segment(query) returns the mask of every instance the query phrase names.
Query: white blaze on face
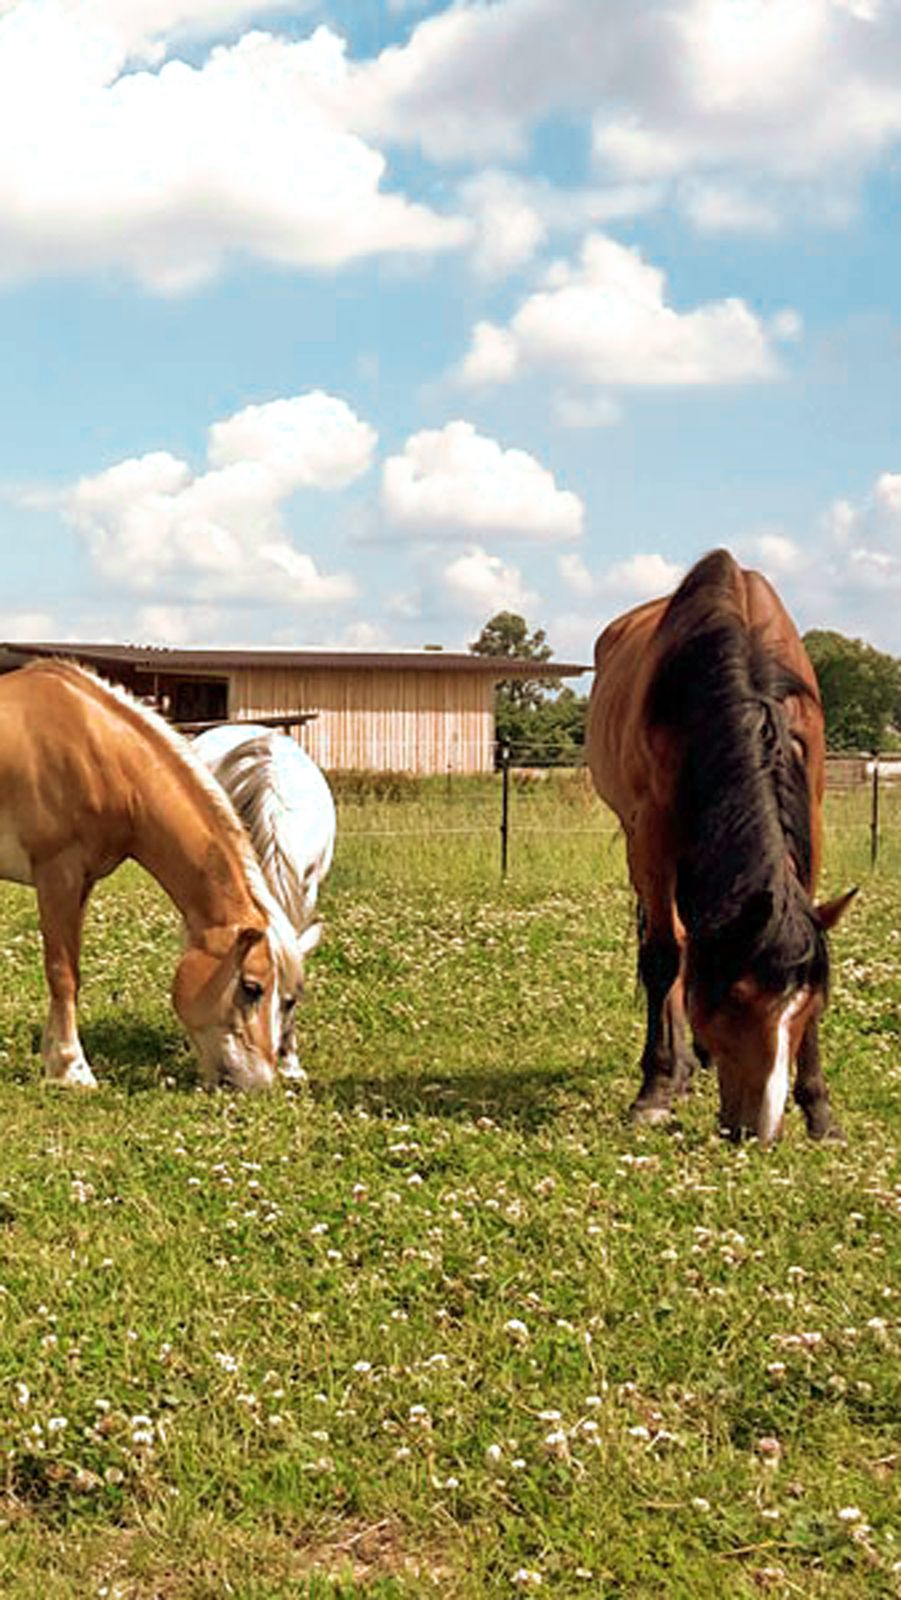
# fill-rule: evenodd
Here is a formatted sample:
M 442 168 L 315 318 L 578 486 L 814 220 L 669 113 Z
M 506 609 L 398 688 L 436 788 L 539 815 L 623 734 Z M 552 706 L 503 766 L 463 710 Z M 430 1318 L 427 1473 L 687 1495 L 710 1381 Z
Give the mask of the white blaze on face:
M 769 1144 L 778 1132 L 784 1114 L 789 1088 L 791 1056 L 790 1023 L 808 998 L 808 990 L 802 989 L 789 1000 L 780 1017 L 777 1032 L 777 1045 L 775 1058 L 765 1085 L 758 1124 L 758 1136 L 761 1143 Z

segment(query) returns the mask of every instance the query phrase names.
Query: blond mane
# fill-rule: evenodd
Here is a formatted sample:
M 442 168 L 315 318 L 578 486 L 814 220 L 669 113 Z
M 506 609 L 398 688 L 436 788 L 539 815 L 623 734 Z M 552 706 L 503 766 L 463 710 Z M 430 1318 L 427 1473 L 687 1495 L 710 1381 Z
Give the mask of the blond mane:
M 131 726 L 159 745 L 174 764 L 200 788 L 220 829 L 224 833 L 239 857 L 252 899 L 267 919 L 278 946 L 283 949 L 294 935 L 285 916 L 268 887 L 244 827 L 228 796 L 206 766 L 194 752 L 190 743 L 158 713 L 144 704 L 122 686 L 110 682 L 73 660 L 53 658 L 30 661 L 21 671 L 26 672 L 52 672 L 76 685 L 95 699 L 115 707 Z

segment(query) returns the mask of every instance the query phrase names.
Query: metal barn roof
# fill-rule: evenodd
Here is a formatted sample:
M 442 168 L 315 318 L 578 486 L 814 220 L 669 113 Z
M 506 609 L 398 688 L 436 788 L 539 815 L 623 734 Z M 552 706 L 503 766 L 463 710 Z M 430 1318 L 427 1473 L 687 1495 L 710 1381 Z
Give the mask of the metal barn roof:
M 440 649 L 375 651 L 313 648 L 292 650 L 269 648 L 231 649 L 224 648 L 204 649 L 69 642 L 0 641 L 0 670 L 10 670 L 36 657 L 63 657 L 97 667 L 128 667 L 136 672 L 163 673 L 222 673 L 237 669 L 278 668 L 297 671 L 350 669 L 361 670 L 467 672 L 499 678 L 557 678 L 578 676 L 591 669 L 586 665 L 554 660 L 539 662 L 524 658 L 489 657 Z

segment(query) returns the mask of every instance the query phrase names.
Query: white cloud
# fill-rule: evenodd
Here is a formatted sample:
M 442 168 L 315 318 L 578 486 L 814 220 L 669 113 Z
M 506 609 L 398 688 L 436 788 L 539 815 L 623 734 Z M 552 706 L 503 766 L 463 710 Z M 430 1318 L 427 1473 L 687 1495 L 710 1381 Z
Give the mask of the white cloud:
M 549 114 L 593 111 L 597 160 L 614 179 L 669 182 L 695 173 L 723 184 L 718 205 L 686 192 L 690 207 L 701 226 L 748 226 L 757 230 L 773 204 L 793 212 L 795 186 L 822 191 L 824 205 L 883 157 L 901 135 L 901 14 L 897 5 L 876 0 L 642 0 L 605 0 L 604 6 L 579 0 L 498 0 L 490 6 L 464 0 L 423 21 L 406 43 L 355 69 L 358 126 L 386 139 L 418 144 L 436 161 L 487 160 L 523 154 L 530 129 Z M 746 174 L 773 181 L 773 195 L 727 203 L 726 192 Z
M 559 557 L 559 571 L 564 583 L 569 590 L 580 598 L 592 598 L 596 591 L 596 583 L 583 558 L 579 554 L 569 553 Z
M 731 185 L 697 180 L 686 184 L 680 192 L 681 205 L 684 213 L 700 232 L 713 234 L 746 233 L 766 234 L 775 231 L 780 225 L 779 209 L 772 198 L 761 198 L 750 192 Z
M 801 572 L 808 563 L 809 557 L 795 541 L 785 534 L 771 531 L 749 536 L 739 542 L 736 553 L 744 565 L 760 568 L 774 583 Z
M 544 181 L 497 169 L 486 169 L 463 181 L 459 189 L 460 209 L 473 220 L 474 231 L 473 260 L 477 271 L 485 277 L 503 276 L 520 268 L 530 260 L 552 232 L 580 233 L 596 224 L 638 216 L 660 202 L 660 186 L 631 184 L 591 188 L 558 188 Z
M 295 549 L 280 521 L 282 502 L 300 486 L 333 488 L 347 483 L 367 469 L 376 435 L 344 402 L 318 392 L 247 408 L 210 429 L 210 470 L 195 475 L 187 463 L 163 451 L 125 460 L 92 477 L 82 478 L 64 497 L 64 513 L 81 534 L 90 558 L 101 578 L 137 592 L 150 592 L 175 582 L 186 599 L 265 599 L 297 605 L 336 605 L 352 597 L 357 587 L 347 574 L 322 575 L 311 557 Z
M 424 430 L 409 437 L 402 453 L 385 460 L 382 481 L 382 506 L 389 521 L 401 530 L 435 536 L 490 535 L 546 542 L 577 537 L 582 533 L 584 512 L 581 500 L 575 493 L 558 488 L 551 472 L 524 450 L 504 448 L 494 440 L 478 433 L 472 424 L 458 419 L 439 430 Z
M 459 610 L 469 616 L 492 615 L 503 608 L 523 614 L 538 603 L 537 595 L 525 587 L 520 570 L 477 546 L 472 546 L 444 567 L 443 583 L 449 597 Z
M 365 619 L 361 619 L 347 625 L 343 631 L 341 638 L 342 646 L 352 649 L 373 650 L 385 648 L 389 646 L 389 637 L 386 631 L 381 625 Z
M 227 636 L 228 626 L 224 612 L 216 608 L 200 605 L 151 604 L 137 608 L 135 615 L 135 637 L 146 644 L 170 646 L 192 646 L 205 639 Z
M 827 569 L 831 569 L 836 588 L 843 592 L 871 594 L 875 605 L 881 595 L 892 608 L 894 630 L 897 635 L 897 606 L 901 588 L 901 473 L 884 472 L 876 479 L 870 492 L 857 504 L 844 500 L 834 502 L 825 519 L 830 542 L 825 554 Z
M 602 598 L 606 600 L 622 600 L 622 610 L 632 604 L 671 593 L 681 579 L 684 568 L 657 553 L 638 553 L 632 557 L 613 565 L 594 576 L 579 556 L 566 555 L 561 557 L 559 565 L 561 576 L 569 589 L 580 598 Z
M 382 252 L 422 253 L 456 247 L 468 238 L 469 226 L 384 189 L 385 158 L 347 125 L 348 72 L 342 41 L 325 27 L 297 43 L 256 31 L 213 51 L 197 66 L 173 58 L 150 70 L 125 70 L 133 56 L 160 32 L 148 0 L 125 7 L 60 0 L 22 0 L 0 20 L 0 262 L 6 279 L 39 271 L 124 269 L 158 292 L 176 292 L 200 285 L 238 251 L 290 266 L 326 268 Z M 266 7 L 230 4 L 189 5 L 173 2 L 162 9 L 172 27 L 207 29 Z
M 284 0 L 87 0 L 53 0 L 52 11 L 56 17 L 71 17 L 95 31 L 104 31 L 133 57 L 161 58 L 171 40 L 210 38 L 282 9 Z M 32 10 L 33 0 L 10 0 L 4 10 Z M 297 0 L 296 10 L 309 9 L 309 0 Z M 52 9 L 46 0 L 43 9 Z
M 369 469 L 377 438 L 375 430 L 355 416 L 346 402 L 317 390 L 298 396 L 247 407 L 225 420 L 213 424 L 209 431 L 209 459 L 212 466 L 226 467 L 252 461 L 270 470 L 285 493 L 304 487 L 334 489 L 346 486 Z
M 621 386 L 731 384 L 774 378 L 780 370 L 771 339 L 785 328 L 779 321 L 769 330 L 741 299 L 729 298 L 682 312 L 667 304 L 665 275 L 635 251 L 600 233 L 587 236 L 576 266 L 560 260 L 548 271 L 543 288 L 525 298 L 506 329 L 484 322 L 476 326 L 471 350 L 463 363 L 462 378 L 472 384 L 507 382 L 528 368 L 563 372 L 570 381 Z
M 554 396 L 552 403 L 554 418 L 561 427 L 575 429 L 593 429 L 612 426 L 621 421 L 622 409 L 616 400 L 601 391 L 584 395 L 561 393 Z
M 0 638 L 6 641 L 23 641 L 38 642 L 57 638 L 55 621 L 52 613 L 42 610 L 11 609 L 0 612 Z

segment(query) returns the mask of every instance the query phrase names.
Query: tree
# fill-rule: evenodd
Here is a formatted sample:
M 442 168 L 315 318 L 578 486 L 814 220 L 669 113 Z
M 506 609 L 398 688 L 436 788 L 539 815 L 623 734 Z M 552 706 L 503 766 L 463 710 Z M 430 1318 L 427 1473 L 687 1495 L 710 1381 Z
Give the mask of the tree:
M 534 660 L 540 662 L 549 660 L 554 652 L 547 643 L 545 630 L 538 628 L 531 633 L 525 620 L 521 615 L 507 611 L 500 611 L 484 625 L 478 638 L 469 645 L 470 652 L 483 657 L 503 657 Z M 548 680 L 506 680 L 498 683 L 498 715 L 503 704 L 512 708 L 537 707 L 542 701 Z
M 503 680 L 498 683 L 496 698 L 496 729 L 498 740 L 509 745 L 515 762 L 520 765 L 573 764 L 580 759 L 584 738 L 587 698 L 577 695 L 568 687 L 558 689 L 553 681 L 538 676 L 534 679 Z M 470 644 L 470 652 L 485 657 L 506 657 L 547 662 L 553 654 L 542 628 L 530 631 L 524 617 L 502 610 L 485 624 L 477 640 Z
M 831 749 L 877 751 L 896 741 L 892 730 L 901 704 L 901 662 L 860 640 L 848 638 L 832 630 L 810 630 L 803 641 L 816 671 L 824 708 L 827 744 Z

